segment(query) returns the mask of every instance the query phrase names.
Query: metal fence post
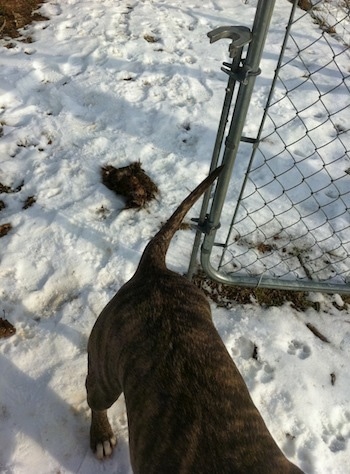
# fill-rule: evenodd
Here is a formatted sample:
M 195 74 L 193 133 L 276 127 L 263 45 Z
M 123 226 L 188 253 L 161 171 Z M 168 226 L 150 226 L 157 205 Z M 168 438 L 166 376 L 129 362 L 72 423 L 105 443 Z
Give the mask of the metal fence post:
M 241 69 L 240 80 L 240 85 L 228 134 L 225 143 L 225 149 L 222 162 L 225 166 L 225 170 L 218 179 L 218 183 L 214 196 L 210 214 L 207 219 L 206 226 L 207 232 L 203 241 L 201 255 L 201 263 L 205 271 L 209 274 L 215 269 L 212 269 L 209 261 L 210 253 L 215 237 L 216 232 L 215 230 L 219 224 L 220 217 L 230 180 L 233 167 L 236 157 L 248 109 L 256 78 L 260 71 L 259 66 L 275 3 L 275 0 L 259 0 L 252 30 L 252 40 L 248 49 L 246 58 L 243 62 Z M 196 249 L 194 249 L 188 273 L 188 277 L 192 277 L 194 270 L 194 262 Z
M 237 83 L 237 79 L 234 73 L 239 71 L 243 49 L 244 45 L 248 44 L 252 38 L 249 28 L 240 26 L 236 27 L 221 27 L 207 34 L 211 43 L 223 38 L 231 38 L 232 42 L 229 49 L 232 60 L 232 64 L 224 63 L 226 67 L 221 69 L 229 74 L 225 97 L 220 119 L 211 161 L 210 172 L 217 167 L 230 111 L 234 92 Z M 197 255 L 202 237 L 202 228 L 205 223 L 211 192 L 211 187 L 204 195 L 203 201 L 198 222 L 197 230 L 195 238 L 187 276 L 190 280 L 193 276 L 196 266 Z
M 240 84 L 229 128 L 226 96 L 211 165 L 211 170 L 223 162 L 225 169 L 219 178 L 209 212 L 210 192 L 204 198 L 188 277 L 193 275 L 201 237 L 205 233 L 201 253 L 201 264 L 206 275 L 215 281 L 230 285 L 345 294 L 350 293 L 350 235 L 349 214 L 350 194 L 348 185 L 350 172 L 348 161 L 350 150 L 349 116 L 350 112 L 349 73 L 347 65 L 349 24 L 346 5 L 339 2 L 339 8 L 335 12 L 327 1 L 320 0 L 307 12 L 297 8 L 298 0 L 293 0 L 274 75 L 257 132 L 252 138 L 242 136 L 251 97 L 275 2 L 259 0 L 252 32 L 252 39 L 245 59 L 237 58 L 235 70 L 224 63 L 223 71 Z M 237 170 L 240 177 L 239 189 L 235 189 L 236 194 L 231 221 L 222 218 L 223 227 L 228 228 L 227 236 L 223 239 L 224 229 L 217 233 L 232 174 Z M 235 163 L 240 141 L 251 145 L 250 157 L 244 149 L 244 161 Z M 310 62 L 310 49 L 317 43 L 322 49 L 323 55 Z M 311 29 L 306 35 L 299 32 L 313 22 L 317 24 L 319 29 Z M 221 150 L 225 132 L 226 138 L 223 154 Z M 226 31 L 243 27 L 224 27 Z

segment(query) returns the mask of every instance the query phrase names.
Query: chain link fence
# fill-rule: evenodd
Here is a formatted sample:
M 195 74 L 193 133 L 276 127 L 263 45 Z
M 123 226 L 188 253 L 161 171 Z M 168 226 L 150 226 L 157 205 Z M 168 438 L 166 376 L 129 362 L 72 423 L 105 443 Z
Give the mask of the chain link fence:
M 350 0 L 324 0 L 320 1 L 300 0 L 291 3 L 291 13 L 286 25 L 286 31 L 260 123 L 253 137 L 245 134 L 252 129 L 242 116 L 244 126 L 238 149 L 228 161 L 226 149 L 221 160 L 234 171 L 229 183 L 223 191 L 222 183 L 218 182 L 207 222 L 201 254 L 202 266 L 209 276 L 224 283 L 267 287 L 334 292 L 350 292 L 350 68 Z M 215 205 L 219 195 L 227 200 L 220 205 Z M 220 161 L 219 156 L 213 156 L 212 168 Z M 207 213 L 208 197 L 202 210 L 202 217 Z M 189 274 L 193 273 L 194 264 L 192 258 Z M 241 69 L 245 64 L 247 58 L 241 60 Z M 229 130 L 226 146 L 231 140 Z M 254 48 L 254 35 L 250 48 Z M 217 230 L 219 219 L 222 227 Z

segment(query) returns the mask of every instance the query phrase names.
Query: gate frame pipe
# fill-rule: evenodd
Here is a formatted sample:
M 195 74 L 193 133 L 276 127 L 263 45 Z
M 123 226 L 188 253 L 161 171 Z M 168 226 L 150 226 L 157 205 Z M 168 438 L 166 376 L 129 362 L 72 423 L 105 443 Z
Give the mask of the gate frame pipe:
M 210 212 L 205 223 L 206 232 L 201 249 L 201 265 L 208 276 L 214 280 L 221 283 L 247 287 L 278 288 L 285 290 L 302 291 L 319 291 L 325 293 L 349 294 L 349 285 L 311 281 L 281 280 L 273 278 L 253 277 L 238 275 L 223 275 L 211 265 L 210 258 L 215 239 L 216 231 L 219 227 L 219 223 L 239 145 L 255 82 L 256 76 L 259 72 L 259 66 L 275 4 L 275 0 L 259 0 L 252 30 L 252 41 L 249 46 L 244 64 L 251 72 L 246 81 L 240 84 L 229 130 L 225 143 L 225 149 L 222 161 L 225 167 L 218 180 Z M 296 8 L 297 0 L 293 1 L 292 17 Z M 193 276 L 193 266 L 189 271 L 189 277 Z
M 209 216 L 207 217 L 206 228 L 209 229 L 204 238 L 201 250 L 201 265 L 206 273 L 215 280 L 223 282 L 223 278 L 218 271 L 214 269 L 210 262 L 210 256 L 224 203 L 226 196 L 244 125 L 255 83 L 256 76 L 260 73 L 259 67 L 275 4 L 275 0 L 259 0 L 257 7 L 252 30 L 252 40 L 249 46 L 244 63 L 245 69 L 251 72 L 247 75 L 245 81 L 241 83 L 239 88 L 228 134 L 225 143 L 225 149 L 223 156 L 222 163 L 225 167 L 218 179 L 216 188 Z M 194 248 L 187 276 L 191 279 L 193 275 L 196 255 L 198 249 Z M 206 211 L 202 209 L 201 216 L 205 215 Z M 205 198 L 205 203 L 207 207 L 209 199 Z M 196 238 L 198 240 L 198 230 Z

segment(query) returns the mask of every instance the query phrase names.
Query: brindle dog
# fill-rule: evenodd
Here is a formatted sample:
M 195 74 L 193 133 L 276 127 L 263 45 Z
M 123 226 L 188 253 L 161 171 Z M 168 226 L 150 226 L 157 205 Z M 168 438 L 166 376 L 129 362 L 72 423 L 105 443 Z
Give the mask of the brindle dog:
M 299 474 L 303 472 L 288 461 L 274 441 L 257 409 L 254 405 L 244 382 L 213 324 L 209 304 L 202 291 L 184 277 L 167 269 L 165 259 L 169 244 L 187 211 L 216 178 L 222 169 L 218 168 L 191 193 L 147 245 L 135 274 L 119 291 L 107 305 L 95 323 L 88 343 L 88 373 L 86 382 L 88 403 L 92 412 L 90 443 L 98 458 L 102 459 L 112 453 L 116 440 L 107 417 L 107 410 L 124 391 L 127 410 L 131 464 L 135 474 L 231 474 L 235 473 L 264 474 Z

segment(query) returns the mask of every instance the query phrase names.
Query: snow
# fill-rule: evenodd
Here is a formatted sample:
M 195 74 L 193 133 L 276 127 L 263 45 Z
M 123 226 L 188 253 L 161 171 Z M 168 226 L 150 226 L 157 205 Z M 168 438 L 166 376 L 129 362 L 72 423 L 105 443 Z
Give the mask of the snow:
M 227 79 L 219 69 L 227 57 L 228 42 L 209 43 L 206 33 L 220 25 L 239 24 L 251 27 L 257 2 L 214 0 L 184 4 L 178 0 L 164 1 L 69 0 L 58 2 L 51 0 L 40 9 L 51 20 L 30 26 L 33 43 L 16 42 L 13 48 L 0 47 L 0 121 L 2 132 L 0 139 L 0 182 L 14 189 L 25 181 L 19 192 L 0 195 L 7 207 L 0 211 L 0 224 L 11 222 L 13 229 L 0 240 L 0 311 L 17 329 L 16 335 L 0 341 L 0 447 L 0 472 L 5 474 L 92 473 L 131 473 L 128 452 L 126 413 L 122 398 L 110 412 L 120 443 L 111 459 L 103 463 L 96 460 L 88 447 L 89 413 L 85 395 L 86 343 L 96 317 L 118 288 L 132 276 L 145 244 L 189 191 L 207 174 Z M 244 306 L 237 304 L 228 309 L 212 306 L 215 325 L 243 375 L 254 400 L 279 445 L 289 458 L 307 473 L 349 473 L 350 419 L 348 363 L 350 354 L 350 315 L 340 296 L 311 295 L 320 308 L 298 311 L 289 304 L 265 309 L 254 302 Z M 99 168 L 107 163 L 119 167 L 138 160 L 160 189 L 158 198 L 142 211 L 122 210 L 124 203 L 101 183 Z M 261 114 L 261 102 L 273 73 L 273 62 L 279 49 L 290 8 L 288 1 L 278 0 L 262 66 L 260 92 L 254 100 L 252 114 Z M 169 267 L 181 273 L 186 272 L 194 234 L 181 230 L 173 240 L 168 256 Z M 311 18 L 304 17 L 305 36 L 320 35 Z M 305 325 L 312 324 L 331 341 L 322 343 Z M 315 63 L 321 63 L 324 51 L 313 49 Z M 346 93 L 340 88 L 336 100 L 348 104 Z M 23 204 L 30 195 L 37 201 L 24 211 Z M 251 357 L 254 344 L 258 349 L 258 360 Z M 198 204 L 189 214 L 198 217 Z M 343 110 L 342 121 L 350 117 Z
M 237 211 L 231 239 L 227 239 L 228 249 L 223 259 L 226 272 L 245 274 L 265 278 L 278 276 L 284 280 L 309 279 L 310 273 L 315 280 L 343 284 L 349 279 L 349 228 L 348 212 L 350 201 L 348 178 L 350 139 L 348 129 L 350 104 L 348 62 L 348 47 L 338 35 L 324 34 L 315 18 L 333 10 L 328 2 L 317 2 L 310 25 L 310 15 L 301 10 L 297 9 L 267 114 L 258 149 L 249 174 L 243 198 Z M 261 122 L 255 118 L 262 114 L 266 100 L 266 79 L 273 71 L 281 46 L 281 29 L 288 15 L 283 18 L 275 19 L 270 29 L 267 50 L 262 60 L 263 75 L 257 78 L 257 86 L 252 98 L 252 104 L 245 127 L 245 136 L 254 140 Z M 233 175 L 235 179 L 234 190 L 237 194 L 245 176 L 252 147 L 245 143 L 239 150 Z M 333 3 L 339 7 L 336 17 L 329 16 L 338 31 L 339 24 L 350 30 L 349 17 L 338 1 Z M 227 200 L 225 216 L 221 221 L 221 242 L 225 241 L 229 224 L 228 218 L 235 208 L 235 200 Z M 270 246 L 274 251 L 262 256 L 256 249 L 260 245 Z

